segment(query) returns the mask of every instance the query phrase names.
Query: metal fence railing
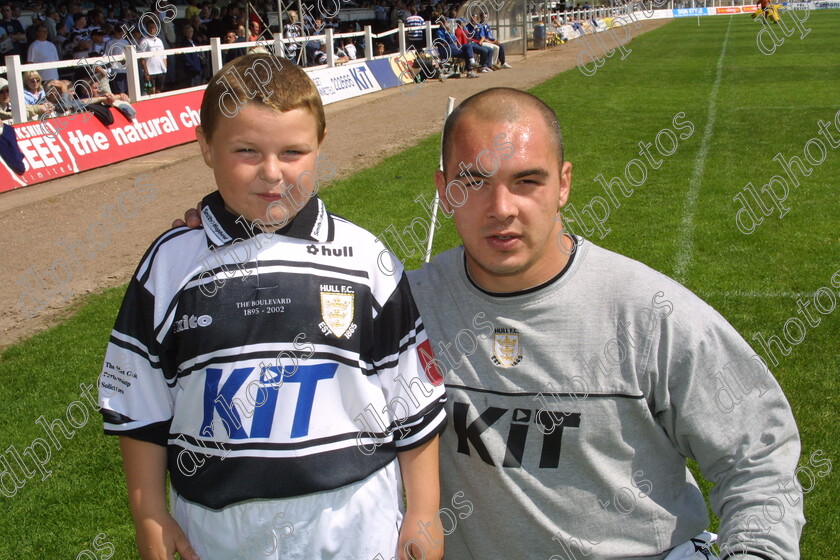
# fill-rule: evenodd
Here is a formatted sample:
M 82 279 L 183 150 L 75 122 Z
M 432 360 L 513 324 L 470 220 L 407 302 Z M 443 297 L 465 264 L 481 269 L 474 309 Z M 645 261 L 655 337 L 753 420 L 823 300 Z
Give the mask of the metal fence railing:
M 190 53 L 207 53 L 212 76 L 223 66 L 224 51 L 231 49 L 250 49 L 254 47 L 263 47 L 280 57 L 293 51 L 288 47 L 295 43 L 299 44 L 298 52 L 305 52 L 304 45 L 310 41 L 324 41 L 326 45 L 334 45 L 336 40 L 348 38 L 360 40 L 364 47 L 357 60 L 370 60 L 404 54 L 410 49 L 406 37 L 406 29 L 401 22 L 398 27 L 378 34 L 373 33 L 371 26 L 367 26 L 361 31 L 337 34 L 330 28 L 325 28 L 325 34 L 295 38 L 284 38 L 277 34 L 264 40 L 240 43 L 222 43 L 219 38 L 212 38 L 209 45 L 193 47 L 172 48 L 160 51 L 139 53 L 132 44 L 125 48 L 124 54 L 116 54 L 103 57 L 93 57 L 44 63 L 23 64 L 17 55 L 5 57 L 5 66 L 0 66 L 0 76 L 6 77 L 9 82 L 13 123 L 27 122 L 24 95 L 23 73 L 32 70 L 39 71 L 47 69 L 70 70 L 87 69 L 87 74 L 93 74 L 95 66 L 116 63 L 124 65 L 127 77 L 129 102 L 180 94 L 184 92 L 202 90 L 206 85 L 174 89 L 154 95 L 145 94 L 141 87 L 142 73 L 139 66 L 140 59 L 159 56 L 175 57 Z M 381 56 L 374 55 L 374 40 L 381 40 L 396 44 L 397 51 Z M 431 49 L 434 45 L 434 34 L 432 22 L 426 22 L 424 33 L 425 45 Z M 326 52 L 327 64 L 308 68 L 314 69 L 334 67 L 337 63 L 334 50 L 327 47 Z

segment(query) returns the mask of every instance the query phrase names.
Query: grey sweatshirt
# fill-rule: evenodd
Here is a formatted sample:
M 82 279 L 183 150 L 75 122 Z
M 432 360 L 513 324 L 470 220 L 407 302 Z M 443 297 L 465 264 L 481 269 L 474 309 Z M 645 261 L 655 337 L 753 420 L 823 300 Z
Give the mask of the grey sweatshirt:
M 705 477 L 717 484 L 710 494 L 711 508 L 721 519 L 719 544 L 723 553 L 748 553 L 738 558 L 799 559 L 799 539 L 804 521 L 801 491 L 792 483 L 800 452 L 798 432 L 789 405 L 775 379 L 731 324 L 686 288 L 642 264 L 581 239 L 568 265 L 556 278 L 540 287 L 515 294 L 488 294 L 473 284 L 466 274 L 462 247 L 442 253 L 421 270 L 409 273 L 411 287 L 445 378 L 450 426 L 441 439 L 441 528 L 449 534 L 445 542 L 447 560 L 484 559 L 663 558 L 669 550 L 703 531 L 709 523 L 705 501 L 686 465 L 686 457 L 697 460 Z

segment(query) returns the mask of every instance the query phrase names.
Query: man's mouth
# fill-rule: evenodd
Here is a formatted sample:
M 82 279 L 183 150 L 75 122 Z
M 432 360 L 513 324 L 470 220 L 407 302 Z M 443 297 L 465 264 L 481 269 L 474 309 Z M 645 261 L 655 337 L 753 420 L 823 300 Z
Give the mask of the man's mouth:
M 492 248 L 500 250 L 510 250 L 515 248 L 520 242 L 520 236 L 509 232 L 505 232 L 502 234 L 490 235 L 486 238 L 488 243 Z

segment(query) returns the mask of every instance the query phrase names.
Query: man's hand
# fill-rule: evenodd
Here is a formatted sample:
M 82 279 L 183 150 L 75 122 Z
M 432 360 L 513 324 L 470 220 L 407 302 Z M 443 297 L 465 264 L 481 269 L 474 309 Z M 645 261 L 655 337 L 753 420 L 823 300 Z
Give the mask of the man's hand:
M 201 201 L 196 206 L 196 208 L 189 209 L 185 212 L 183 220 L 179 219 L 174 220 L 171 227 L 183 227 L 196 228 L 202 225 L 201 214 L 200 215 Z
M 409 509 L 406 513 L 400 530 L 397 556 L 397 560 L 411 560 L 423 558 L 427 560 L 439 560 L 443 557 L 444 547 L 444 535 L 438 532 L 433 522 L 433 517 L 419 515 Z M 431 539 L 431 547 L 426 545 L 420 546 L 416 542 L 423 542 L 423 527 L 426 533 Z M 408 544 L 413 538 L 415 543 Z
M 185 534 L 178 524 L 169 514 L 158 517 L 152 517 L 140 519 L 135 522 L 137 547 L 143 560 L 173 560 L 175 552 L 179 553 L 182 560 L 200 560 L 199 556 L 194 551 Z

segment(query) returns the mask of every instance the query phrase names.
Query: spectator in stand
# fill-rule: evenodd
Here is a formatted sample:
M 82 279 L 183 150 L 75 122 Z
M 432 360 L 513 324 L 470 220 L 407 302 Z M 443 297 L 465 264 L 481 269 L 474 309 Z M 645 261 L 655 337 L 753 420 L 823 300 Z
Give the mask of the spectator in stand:
M 201 10 L 197 5 L 197 0 L 187 0 L 188 7 L 185 10 L 185 14 L 184 16 L 187 21 L 191 20 L 193 16 L 199 15 Z
M 106 46 L 105 37 L 105 30 L 98 28 L 91 31 L 91 46 L 88 52 L 88 56 L 100 56 L 104 54 Z
M 287 14 L 289 18 L 289 22 L 283 26 L 283 37 L 289 39 L 295 39 L 303 36 L 301 23 L 298 20 L 298 16 L 297 12 L 293 10 L 289 10 Z M 295 42 L 291 42 L 285 45 L 285 57 L 299 64 L 298 57 L 300 50 L 300 43 Z
M 478 53 L 482 65 L 480 69 L 481 72 L 492 72 L 492 60 L 493 50 L 488 47 L 480 45 L 479 43 L 473 41 L 467 33 L 466 28 L 466 20 L 462 18 L 457 18 L 456 23 L 455 37 L 460 47 L 471 46 L 474 52 Z
M 464 28 L 467 35 L 476 45 L 490 55 L 490 67 L 495 70 L 501 68 L 498 58 L 499 54 L 499 47 L 489 42 L 483 35 L 483 31 L 481 27 L 477 16 L 474 14 L 470 16 L 470 22 Z
M 257 41 L 261 35 L 261 24 L 257 21 L 250 21 L 249 26 L 250 32 L 248 37 L 248 41 L 251 42 Z
M 377 34 L 387 30 L 388 24 L 388 12 L 385 6 L 384 0 L 377 0 L 375 7 L 374 5 L 375 23 L 374 29 Z
M 83 58 L 89 50 L 91 45 L 91 35 L 90 30 L 87 25 L 87 19 L 85 15 L 79 12 L 73 16 L 74 22 L 72 28 L 68 30 L 68 39 L 65 41 L 62 53 L 64 59 Z
M 59 21 L 56 25 L 56 37 L 54 43 L 61 59 L 65 58 L 64 57 L 63 47 L 68 38 L 67 34 L 67 30 L 63 22 Z
M 168 10 L 157 11 L 157 16 L 161 29 L 160 38 L 163 40 L 165 49 L 173 48 L 177 44 L 177 40 L 175 26 L 170 17 Z
M 194 33 L 193 40 L 197 45 L 205 45 L 209 44 L 209 40 L 206 26 L 202 22 L 200 16 L 196 15 L 189 20 Z
M 48 33 L 48 41 L 55 42 L 57 34 L 57 26 L 60 20 L 58 12 L 54 10 L 48 10 L 47 16 L 44 20 L 44 25 L 46 26 Z
M 68 6 L 68 10 L 64 17 L 63 22 L 68 33 L 72 30 L 76 21 L 75 16 L 81 13 L 81 5 L 76 2 L 71 2 Z
M 419 15 L 417 10 L 413 5 L 409 10 L 410 14 L 405 20 L 405 26 L 409 28 L 406 33 L 408 41 L 413 48 L 420 53 L 425 47 L 424 29 L 425 21 L 423 17 Z
M 53 80 L 48 82 L 45 86 L 47 100 L 54 105 L 56 115 L 72 114 L 76 114 L 85 112 L 85 105 L 75 97 L 75 93 L 72 89 L 72 83 L 68 80 Z
M 86 78 L 76 89 L 77 98 L 86 106 L 96 103 L 100 103 L 108 107 L 114 107 L 124 115 L 130 121 L 136 117 L 136 110 L 130 105 L 128 96 L 125 94 L 115 94 L 102 92 L 99 88 L 99 82 L 90 78 Z
M 89 11 L 86 15 L 88 23 L 89 28 L 91 33 L 102 28 L 106 24 L 104 13 L 100 10 L 94 9 Z
M 160 55 L 155 55 L 150 57 L 140 59 L 140 64 L 142 69 L 144 80 L 152 83 L 152 94 L 163 92 L 167 65 L 166 56 Z M 151 20 L 146 27 L 151 37 L 143 36 L 138 45 L 137 53 L 146 52 L 155 52 L 164 50 L 163 42 L 157 35 L 157 26 L 155 22 Z
M 124 54 L 125 47 L 129 45 L 129 41 L 125 37 L 125 28 L 121 25 L 113 30 L 112 39 L 105 44 L 105 52 L 110 57 Z M 112 92 L 128 94 L 127 73 L 124 62 L 112 62 L 113 76 L 110 86 Z
M 0 121 L 11 123 L 12 119 L 10 90 L 7 79 L 0 78 Z
M 226 30 L 223 22 L 221 18 L 221 9 L 217 6 L 213 6 L 210 12 L 211 18 L 207 25 L 208 38 L 219 37 L 223 37 Z
M 34 63 L 55 62 L 60 60 L 57 49 L 54 44 L 48 41 L 48 31 L 46 25 L 38 24 L 35 30 L 36 35 L 34 40 L 30 45 L 28 50 L 27 59 L 29 63 Z M 43 79 L 47 81 L 60 78 L 57 69 L 45 69 L 41 71 Z
M 5 55 L 15 54 L 21 56 L 25 56 L 26 35 L 24 27 L 18 20 L 13 18 L 13 12 L 11 4 L 2 4 L 0 7 L 0 16 L 3 16 L 0 20 L 0 26 L 5 30 L 5 34 L 11 39 L 13 48 L 11 52 L 6 52 Z
M 208 24 L 211 20 L 211 4 L 208 2 L 203 2 L 201 6 L 200 13 L 199 12 L 200 19 L 202 24 Z
M 345 38 L 343 41 L 343 49 L 347 56 L 349 60 L 355 60 L 357 57 L 357 49 L 352 39 L 350 38 Z
M 52 113 L 55 108 L 52 103 L 47 100 L 41 76 L 37 71 L 28 71 L 23 73 L 24 91 L 24 99 L 26 107 L 27 117 L 31 120 L 35 120 L 42 115 Z
M 242 23 L 240 8 L 236 5 L 232 4 L 228 4 L 227 9 L 227 14 L 222 17 L 225 30 L 233 29 L 237 29 Z
M 491 26 L 487 20 L 487 13 L 481 13 L 480 18 L 480 23 L 476 26 L 476 30 L 483 41 L 481 43 L 498 49 L 497 60 L 500 65 L 500 68 L 508 69 L 512 67 L 506 62 L 506 57 L 504 47 L 493 35 Z
M 436 41 L 437 46 L 441 59 L 446 60 L 452 57 L 459 57 L 464 59 L 467 70 L 467 78 L 474 78 L 479 77 L 474 70 L 477 66 L 473 49 L 470 43 L 463 46 L 459 45 L 455 37 L 448 26 L 447 20 L 441 18 L 439 21 L 439 27 L 437 30 L 437 36 L 440 41 Z
M 230 48 L 222 51 L 223 65 L 245 54 L 245 50 L 241 48 Z M 236 32 L 234 30 L 230 30 L 225 34 L 224 41 L 225 44 L 233 44 L 239 42 Z
M 376 57 L 380 56 L 384 56 L 386 54 L 385 49 L 385 44 L 382 42 L 378 42 L 374 44 L 374 51 L 373 55 Z
M 321 41 L 315 37 L 323 34 L 323 23 L 322 18 L 318 17 L 313 19 L 311 29 L 313 29 L 309 36 L 313 38 L 305 44 L 305 48 L 308 66 L 318 65 L 317 64 L 314 59 L 319 56 L 318 51 L 324 52 L 321 46 Z M 306 25 L 304 21 L 304 27 L 306 30 Z
M 182 70 L 183 80 L 183 87 L 195 87 L 203 84 L 203 63 L 201 53 L 195 52 L 181 55 L 179 58 L 183 66 Z M 190 24 L 184 26 L 183 31 L 183 35 L 184 39 L 180 45 L 182 47 L 193 47 L 198 46 L 194 40 L 194 29 Z

